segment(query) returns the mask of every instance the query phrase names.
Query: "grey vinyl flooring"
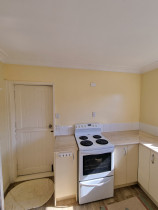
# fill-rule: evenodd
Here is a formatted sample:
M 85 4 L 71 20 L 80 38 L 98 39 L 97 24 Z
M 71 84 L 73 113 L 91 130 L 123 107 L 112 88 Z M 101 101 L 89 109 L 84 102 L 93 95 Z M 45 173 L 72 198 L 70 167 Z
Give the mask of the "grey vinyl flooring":
M 58 202 L 56 208 L 54 205 L 54 195 L 50 198 L 48 202 L 41 207 L 32 209 L 33 210 L 98 210 L 102 209 L 100 207 L 104 206 L 104 207 L 109 204 L 115 203 L 135 196 L 140 196 L 144 199 L 145 199 L 148 205 L 149 208 L 150 206 L 149 210 L 158 210 L 158 208 L 142 190 L 138 185 L 134 185 L 132 186 L 124 187 L 117 189 L 114 190 L 114 197 L 112 198 L 107 199 L 90 203 L 82 205 L 80 205 L 74 200 L 76 199 L 70 199 L 63 201 Z M 12 188 L 18 184 L 17 182 L 16 184 L 12 184 L 9 188 L 7 192 L 9 192 Z M 135 210 L 134 208 L 133 210 Z
M 70 199 L 65 201 L 58 202 L 56 207 L 54 207 L 54 197 L 52 196 L 50 200 L 43 206 L 39 208 L 36 208 L 36 210 L 98 210 L 102 209 L 100 207 L 104 206 L 104 207 L 108 204 L 110 204 L 124 200 L 135 196 L 140 196 L 144 198 L 147 202 L 150 210 L 158 210 L 158 208 L 142 190 L 138 185 L 133 185 L 135 186 L 130 186 L 117 189 L 115 189 L 114 193 L 114 197 L 112 198 L 107 199 L 99 201 L 86 204 L 82 205 L 79 205 L 74 199 Z M 135 210 L 134 208 L 133 210 Z

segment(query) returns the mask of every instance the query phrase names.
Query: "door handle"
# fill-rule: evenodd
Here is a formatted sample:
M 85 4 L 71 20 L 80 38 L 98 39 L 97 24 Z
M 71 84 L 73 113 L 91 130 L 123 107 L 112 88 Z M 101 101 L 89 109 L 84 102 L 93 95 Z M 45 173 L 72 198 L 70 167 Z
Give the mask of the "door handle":
M 128 154 L 127 153 L 127 151 L 125 147 L 124 148 L 124 155 Z
M 49 124 L 49 128 L 51 129 L 53 127 L 52 124 Z
M 154 163 L 154 154 L 152 154 L 152 156 L 151 161 L 153 165 Z

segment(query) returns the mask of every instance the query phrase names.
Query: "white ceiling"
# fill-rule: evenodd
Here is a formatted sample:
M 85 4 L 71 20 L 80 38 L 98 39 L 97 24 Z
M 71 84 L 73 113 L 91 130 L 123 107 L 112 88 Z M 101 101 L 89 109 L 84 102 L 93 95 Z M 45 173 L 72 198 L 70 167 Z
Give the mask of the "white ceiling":
M 63 67 L 89 69 L 117 71 L 136 72 L 142 72 L 158 67 L 158 0 L 0 0 L 0 59 L 7 63 Z

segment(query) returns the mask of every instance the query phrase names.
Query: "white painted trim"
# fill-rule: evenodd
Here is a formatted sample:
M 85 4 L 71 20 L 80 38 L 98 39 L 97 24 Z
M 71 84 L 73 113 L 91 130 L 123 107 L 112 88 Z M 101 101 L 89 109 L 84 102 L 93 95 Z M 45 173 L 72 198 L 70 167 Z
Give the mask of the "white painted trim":
M 17 176 L 17 165 L 16 150 L 16 146 L 15 129 L 15 111 L 14 94 L 14 83 L 11 81 L 7 81 L 7 85 L 8 99 L 8 103 L 9 117 L 8 115 L 9 121 L 9 131 L 10 129 L 9 138 L 9 152 L 10 150 L 9 157 L 9 167 L 10 181 L 12 184 L 15 180 Z
M 158 136 L 158 127 L 157 126 L 149 125 L 151 124 L 140 123 L 140 130 L 151 134 L 157 136 Z
M 106 132 L 121 131 L 135 130 L 139 130 L 139 122 L 134 122 L 130 123 L 118 123 L 106 124 L 102 124 L 102 132 Z M 55 128 L 55 132 L 56 136 L 63 135 L 73 135 L 75 130 L 74 128 L 75 127 L 71 125 L 69 126 L 64 126 L 56 125 Z
M 41 178 L 45 178 L 54 176 L 54 173 L 52 172 L 44 172 L 46 173 L 41 173 L 29 175 L 21 176 L 17 177 L 17 180 L 16 178 L 15 182 L 19 182 L 29 180 L 37 179 Z
M 22 60 L 10 59 L 12 58 L 8 59 L 6 63 L 8 64 L 23 65 L 40 66 L 44 66 L 58 68 L 65 68 L 78 69 L 89 70 L 106 71 L 118 72 L 133 73 L 139 74 L 142 67 L 143 66 L 119 66 L 107 65 L 91 63 L 80 63 L 75 61 L 71 61 L 71 63 L 65 63 L 67 62 L 62 63 L 61 61 L 48 61 L 44 62 L 40 60 L 36 61 L 28 60 Z
M 151 71 L 155 69 L 158 69 L 158 61 L 155 61 L 151 63 L 146 65 L 141 69 L 140 68 L 140 73 L 143 73 Z
M 4 63 L 5 61 L 6 63 L 6 58 L 7 60 L 8 55 L 4 50 L 0 49 L 0 61 Z
M 11 183 L 15 182 L 15 181 L 17 177 L 17 166 L 16 147 L 16 141 L 15 122 L 15 95 L 14 91 L 15 85 L 39 85 L 52 86 L 53 102 L 53 121 L 52 123 L 54 127 L 55 125 L 55 120 L 54 115 L 55 111 L 54 92 L 54 88 L 53 83 L 41 82 L 36 82 L 18 81 L 7 81 L 8 102 L 9 118 L 9 127 L 10 132 L 9 137 L 10 135 L 9 146 L 10 154 L 9 161 L 10 181 Z
M 2 168 L 1 155 L 1 151 L 0 154 L 0 209 L 3 210 L 4 210 L 4 197 L 3 184 Z
M 155 61 L 151 63 L 147 64 L 143 66 L 121 66 L 105 65 L 89 63 L 84 63 L 82 64 L 73 62 L 73 61 L 70 63 L 61 63 L 61 61 L 47 61 L 45 62 L 37 60 L 39 61 L 26 60 L 28 61 L 22 60 L 18 60 L 12 59 L 10 58 L 6 60 L 7 56 L 1 56 L 1 52 L 0 54 L 0 61 L 1 61 L 8 64 L 23 65 L 39 66 L 43 66 L 55 68 L 68 68 L 73 69 L 88 70 L 103 71 L 118 72 L 131 73 L 142 74 L 146 72 L 151 71 L 158 68 L 158 61 Z
M 46 86 L 53 86 L 53 83 L 49 82 L 35 82 L 21 81 L 12 81 L 14 85 L 30 85 L 34 86 L 32 85 L 36 86 L 40 85 L 43 86 L 41 85 Z

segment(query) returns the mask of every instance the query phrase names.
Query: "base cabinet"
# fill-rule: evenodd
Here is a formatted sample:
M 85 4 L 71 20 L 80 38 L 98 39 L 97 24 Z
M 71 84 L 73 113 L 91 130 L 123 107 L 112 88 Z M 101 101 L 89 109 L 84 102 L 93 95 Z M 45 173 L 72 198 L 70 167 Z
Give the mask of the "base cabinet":
M 157 153 L 142 145 L 140 145 L 139 148 L 139 162 L 138 177 L 138 181 L 140 184 L 146 191 L 151 197 L 156 204 L 157 206 L 158 204 L 158 153 Z
M 115 182 L 115 187 L 122 185 L 128 184 L 132 183 L 137 182 L 138 161 L 138 144 L 136 144 L 134 145 L 116 146 L 114 152 L 114 159 L 115 169 L 115 173 L 114 180 L 115 178 L 114 184 Z
M 77 151 L 66 151 L 62 152 L 55 152 L 54 155 L 54 166 L 55 190 L 55 205 L 58 200 L 62 200 L 74 197 L 78 198 L 77 197 Z
M 150 162 L 150 172 L 149 187 L 149 193 L 158 203 L 158 153 L 151 151 Z
M 125 146 L 116 146 L 114 150 L 114 184 L 115 186 L 122 185 L 126 183 L 126 161 L 127 161 L 126 157 L 126 153 L 127 147 Z
M 150 149 L 149 149 L 146 147 L 142 145 L 139 145 L 139 161 L 138 176 L 138 181 L 145 190 L 148 191 L 149 185 L 149 179 L 150 163 Z

